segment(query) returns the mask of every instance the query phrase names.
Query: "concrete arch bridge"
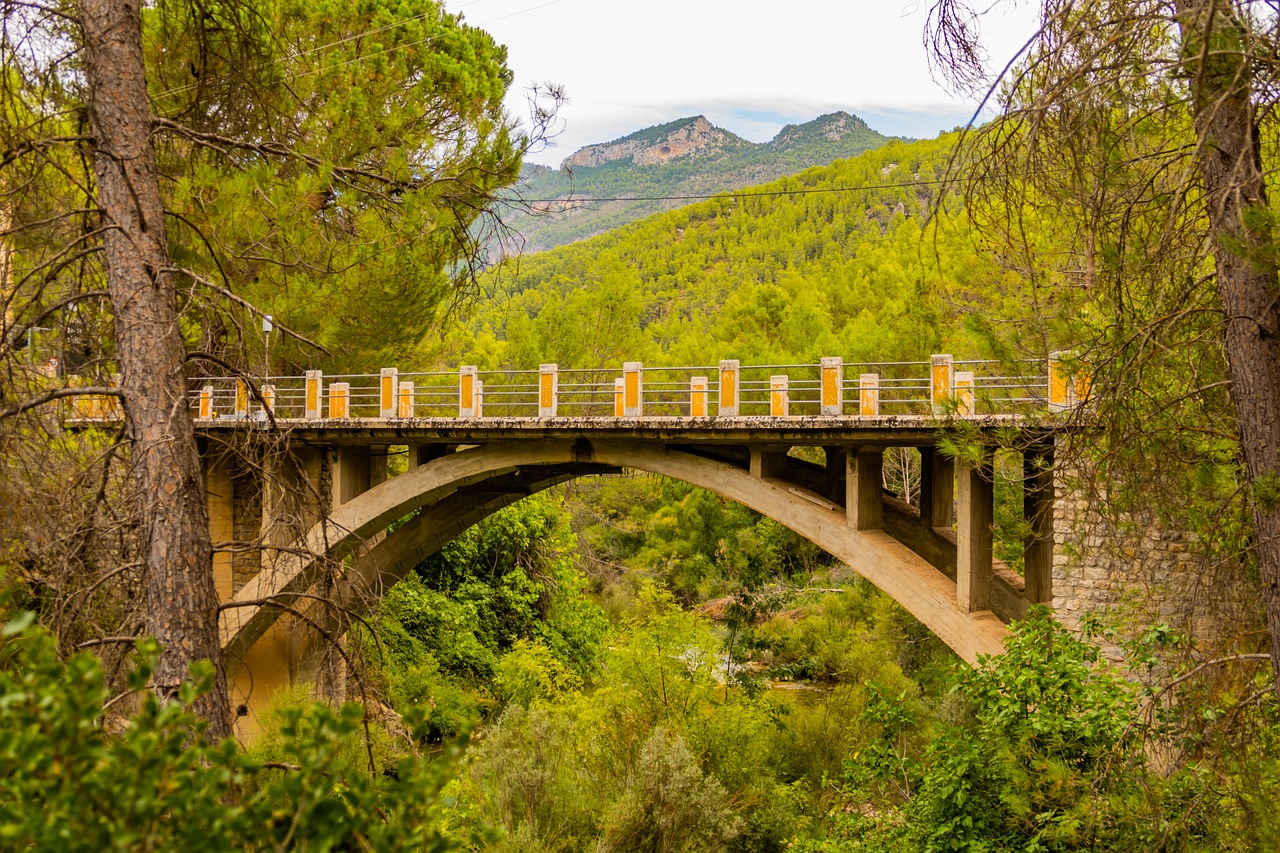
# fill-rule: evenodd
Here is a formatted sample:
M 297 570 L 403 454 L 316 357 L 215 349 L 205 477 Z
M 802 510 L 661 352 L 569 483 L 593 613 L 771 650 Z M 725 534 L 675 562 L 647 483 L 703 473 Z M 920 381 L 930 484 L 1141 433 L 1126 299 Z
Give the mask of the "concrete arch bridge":
M 636 470 L 679 479 L 745 505 L 783 524 L 840 559 L 905 607 L 967 661 L 1002 652 L 1007 622 L 1023 615 L 1029 603 L 1050 602 L 1053 536 L 1055 412 L 1072 407 L 1088 390 L 1063 361 L 1052 360 L 1024 376 L 1001 375 L 994 364 L 936 356 L 928 363 L 853 366 L 831 358 L 817 365 L 747 367 L 728 361 L 711 368 L 651 369 L 629 362 L 620 374 L 556 369 L 489 374 L 466 367 L 448 374 L 403 375 L 391 369 L 367 376 L 277 378 L 259 390 L 233 379 L 209 379 L 192 394 L 205 461 L 217 584 L 225 604 L 220 627 L 234 693 L 252 715 L 279 686 L 321 678 L 322 637 L 340 635 L 351 618 L 460 532 L 520 498 L 577 477 Z M 1021 577 L 993 559 L 993 452 L 999 446 L 1018 450 L 1024 459 L 1025 571 Z M 917 506 L 883 490 L 883 453 L 893 447 L 918 448 L 923 468 Z M 407 448 L 408 469 L 389 477 L 388 447 Z M 948 441 L 977 448 L 955 460 L 940 451 Z

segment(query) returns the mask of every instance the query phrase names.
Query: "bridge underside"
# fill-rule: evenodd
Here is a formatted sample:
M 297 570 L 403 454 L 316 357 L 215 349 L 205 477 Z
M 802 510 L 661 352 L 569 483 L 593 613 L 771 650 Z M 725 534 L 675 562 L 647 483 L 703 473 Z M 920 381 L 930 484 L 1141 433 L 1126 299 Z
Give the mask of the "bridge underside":
M 934 419 L 875 419 L 892 423 L 848 425 L 814 417 L 780 427 L 749 423 L 698 426 L 632 422 L 623 430 L 613 418 L 595 428 L 578 418 L 564 425 L 485 423 L 472 429 L 423 423 L 389 428 L 347 420 L 338 429 L 316 421 L 261 432 L 236 425 L 204 427 L 215 545 L 223 542 L 220 586 L 227 600 L 220 629 L 236 689 L 251 709 L 291 679 L 315 679 L 332 640 L 393 584 L 465 529 L 522 497 L 577 477 L 632 469 L 679 479 L 745 505 L 793 530 L 841 560 L 900 603 L 967 661 L 1002 652 L 1007 621 L 1023 616 L 1029 602 L 1048 602 L 1052 551 L 1052 436 L 1020 432 L 1026 472 L 1024 509 L 1028 525 L 1024 579 L 992 559 L 993 476 L 990 449 L 997 429 L 1007 441 L 1009 424 L 987 423 L 978 431 L 993 440 L 970 461 L 946 459 L 935 447 L 943 431 Z M 889 446 L 919 447 L 923 466 L 919 508 L 882 489 L 883 452 Z M 385 448 L 407 444 L 411 461 L 407 473 L 385 478 Z M 825 464 L 814 464 L 787 454 L 796 446 L 822 447 Z M 227 471 L 246 455 L 255 461 L 254 475 Z M 241 520 L 258 518 L 257 531 Z

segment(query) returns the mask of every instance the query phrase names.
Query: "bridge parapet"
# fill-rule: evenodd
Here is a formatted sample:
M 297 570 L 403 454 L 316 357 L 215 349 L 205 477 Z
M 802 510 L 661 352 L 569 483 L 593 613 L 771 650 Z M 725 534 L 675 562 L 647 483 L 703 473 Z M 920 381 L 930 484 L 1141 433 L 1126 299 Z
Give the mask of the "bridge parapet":
M 387 367 L 378 373 L 326 376 L 314 369 L 300 376 L 270 376 L 256 395 L 251 394 L 243 377 L 200 377 L 191 393 L 192 408 L 201 419 L 265 417 L 267 411 L 281 419 L 357 418 L 535 418 L 612 416 L 621 417 L 877 417 L 883 415 L 931 415 L 963 418 L 1067 410 L 1084 402 L 1090 392 L 1088 375 L 1065 354 L 1055 354 L 1045 361 L 1020 362 L 1015 373 L 1006 372 L 1004 363 L 988 360 L 956 360 L 950 355 L 936 355 L 926 362 L 850 363 L 838 357 L 823 358 L 819 364 L 743 365 L 737 360 L 690 367 L 650 366 L 628 361 L 618 373 L 604 369 L 562 369 L 554 363 L 527 370 L 482 370 L 467 364 L 455 371 L 403 372 Z

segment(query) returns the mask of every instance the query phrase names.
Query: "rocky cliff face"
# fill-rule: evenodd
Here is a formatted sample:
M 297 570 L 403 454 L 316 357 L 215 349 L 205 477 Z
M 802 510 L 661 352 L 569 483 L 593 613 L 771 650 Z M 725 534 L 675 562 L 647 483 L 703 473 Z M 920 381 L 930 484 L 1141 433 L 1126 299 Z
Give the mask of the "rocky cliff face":
M 737 137 L 713 125 L 702 115 L 678 123 L 672 129 L 649 136 L 636 134 L 613 142 L 586 146 L 562 162 L 562 169 L 601 166 L 614 161 L 629 159 L 633 164 L 641 166 L 658 164 L 677 157 L 704 151 L 721 149 Z
M 861 118 L 842 111 L 821 116 L 809 122 L 798 125 L 788 125 L 782 128 L 770 144 L 780 148 L 790 147 L 819 137 L 834 141 L 837 141 L 853 133 L 870 131 L 867 125 Z

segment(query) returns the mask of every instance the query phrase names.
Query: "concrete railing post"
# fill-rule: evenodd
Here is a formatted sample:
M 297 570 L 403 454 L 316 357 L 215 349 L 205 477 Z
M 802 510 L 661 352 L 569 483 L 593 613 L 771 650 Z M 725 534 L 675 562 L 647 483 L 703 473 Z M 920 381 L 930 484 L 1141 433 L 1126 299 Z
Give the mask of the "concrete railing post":
M 740 362 L 736 359 L 719 361 L 718 415 L 722 417 L 738 417 L 740 410 Z
M 396 417 L 397 401 L 398 372 L 396 368 L 381 368 L 380 373 L 379 402 L 379 417 L 387 419 Z
M 789 413 L 789 378 L 785 375 L 772 375 L 770 379 L 770 414 L 774 417 L 787 417 Z
M 1090 391 L 1091 379 L 1088 373 L 1078 367 L 1074 374 L 1068 370 L 1067 363 L 1074 358 L 1074 353 L 1062 351 L 1051 353 L 1048 360 L 1048 405 L 1050 412 L 1059 412 L 1074 408 L 1087 400 Z
M 974 374 L 970 371 L 957 371 L 954 375 L 954 384 L 956 403 L 955 414 L 959 417 L 969 417 L 975 414 L 974 407 Z
M 880 400 L 879 377 L 878 373 L 865 373 L 860 375 L 859 386 L 859 415 L 865 417 L 875 417 L 880 415 Z
M 341 382 L 329 384 L 328 407 L 328 418 L 344 418 L 350 417 L 350 383 Z
M 558 401 L 558 365 L 554 364 L 540 364 L 539 386 L 538 417 L 543 418 L 557 417 Z
M 820 414 L 826 416 L 839 416 L 843 414 L 843 362 L 841 357 L 823 357 L 820 361 L 821 392 L 820 407 Z
M 199 417 L 202 419 L 210 419 L 214 417 L 213 397 L 214 389 L 213 385 L 207 384 L 201 389 L 199 399 Z
M 477 417 L 477 392 L 478 370 L 476 366 L 460 366 L 459 371 L 459 418 L 469 419 Z
M 308 370 L 305 375 L 304 406 L 304 417 L 308 419 L 321 418 L 321 412 L 323 381 L 322 372 L 318 370 Z
M 936 415 L 942 415 L 947 413 L 953 393 L 954 365 L 952 356 L 945 354 L 936 354 L 931 356 L 930 385 L 930 397 L 932 412 Z
M 411 381 L 398 382 L 398 391 L 397 395 L 398 399 L 397 416 L 402 419 L 414 418 L 414 391 L 415 383 Z
M 690 416 L 696 418 L 706 417 L 708 413 L 708 378 L 704 376 L 695 376 L 690 378 Z
M 614 379 L 614 416 L 619 418 L 624 417 L 625 413 L 624 392 L 624 380 L 621 376 Z
M 276 389 L 274 385 L 266 384 L 261 387 L 261 395 L 265 404 L 263 410 L 274 415 L 275 411 L 276 395 Z
M 624 417 L 643 417 L 643 366 L 641 362 L 625 362 L 623 366 L 624 374 Z
M 234 415 L 241 418 L 247 417 L 249 408 L 248 399 L 248 387 L 246 382 L 242 379 L 237 379 L 235 386 Z

